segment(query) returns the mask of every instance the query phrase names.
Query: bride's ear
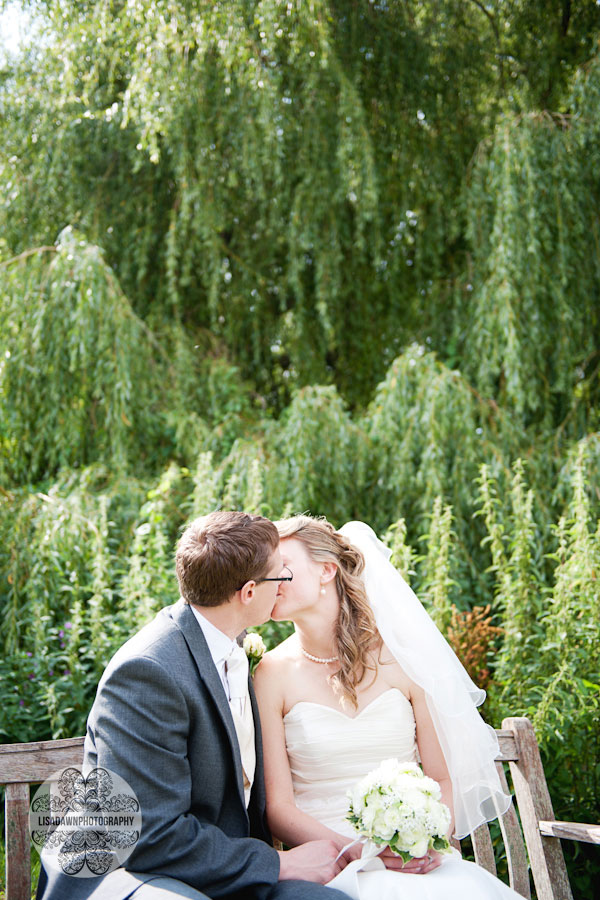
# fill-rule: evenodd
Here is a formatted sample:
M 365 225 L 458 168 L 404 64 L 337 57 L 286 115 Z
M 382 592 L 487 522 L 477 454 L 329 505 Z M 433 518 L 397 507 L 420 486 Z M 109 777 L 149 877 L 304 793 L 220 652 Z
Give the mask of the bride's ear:
M 321 584 L 324 585 L 328 583 L 334 579 L 337 571 L 337 567 L 336 563 L 328 561 L 322 564 Z

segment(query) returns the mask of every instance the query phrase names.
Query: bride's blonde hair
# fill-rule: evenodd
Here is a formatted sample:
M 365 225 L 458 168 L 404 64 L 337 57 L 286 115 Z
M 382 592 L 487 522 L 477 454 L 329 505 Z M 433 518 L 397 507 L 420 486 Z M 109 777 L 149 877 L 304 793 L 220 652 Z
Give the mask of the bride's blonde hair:
M 365 565 L 362 553 L 352 545 L 323 518 L 315 518 L 305 515 L 299 515 L 275 522 L 281 540 L 294 537 L 303 543 L 310 558 L 316 563 L 333 562 L 337 565 L 335 581 L 340 604 L 340 610 L 335 630 L 336 652 L 340 668 L 331 679 L 333 687 L 341 693 L 342 697 L 357 707 L 357 687 L 362 681 L 368 671 L 377 671 L 371 654 L 381 643 L 361 575 Z

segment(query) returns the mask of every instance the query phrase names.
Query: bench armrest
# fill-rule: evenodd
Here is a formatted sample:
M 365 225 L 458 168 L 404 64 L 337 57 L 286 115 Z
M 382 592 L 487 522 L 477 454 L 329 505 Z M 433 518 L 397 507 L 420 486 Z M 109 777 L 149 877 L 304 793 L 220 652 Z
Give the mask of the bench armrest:
M 566 839 L 578 840 L 590 843 L 600 844 L 600 825 L 542 820 L 538 823 L 542 835 Z

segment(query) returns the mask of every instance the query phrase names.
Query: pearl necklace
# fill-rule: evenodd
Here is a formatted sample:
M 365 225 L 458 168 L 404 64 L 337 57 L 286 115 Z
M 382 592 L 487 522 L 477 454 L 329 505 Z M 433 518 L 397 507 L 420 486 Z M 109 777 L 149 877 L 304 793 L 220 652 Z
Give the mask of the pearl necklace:
M 330 658 L 321 658 L 310 654 L 300 645 L 300 649 L 303 655 L 310 660 L 316 663 L 325 664 L 334 662 L 338 660 L 338 656 L 334 656 Z

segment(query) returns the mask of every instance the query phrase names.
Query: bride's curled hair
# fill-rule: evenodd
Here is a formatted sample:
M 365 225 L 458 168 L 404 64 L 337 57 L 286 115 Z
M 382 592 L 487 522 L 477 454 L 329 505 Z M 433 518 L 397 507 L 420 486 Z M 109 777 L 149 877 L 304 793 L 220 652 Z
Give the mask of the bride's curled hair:
M 340 604 L 340 611 L 335 631 L 336 651 L 340 668 L 331 679 L 333 687 L 357 708 L 357 687 L 362 681 L 368 671 L 376 672 L 371 654 L 379 648 L 381 642 L 361 575 L 365 565 L 362 553 L 337 532 L 331 524 L 322 518 L 316 518 L 306 515 L 299 515 L 275 522 L 281 540 L 294 537 L 302 542 L 310 558 L 316 563 L 333 562 L 337 565 L 335 581 Z

